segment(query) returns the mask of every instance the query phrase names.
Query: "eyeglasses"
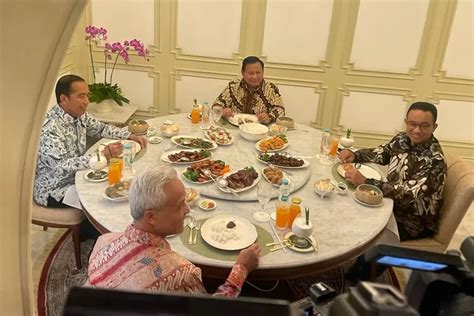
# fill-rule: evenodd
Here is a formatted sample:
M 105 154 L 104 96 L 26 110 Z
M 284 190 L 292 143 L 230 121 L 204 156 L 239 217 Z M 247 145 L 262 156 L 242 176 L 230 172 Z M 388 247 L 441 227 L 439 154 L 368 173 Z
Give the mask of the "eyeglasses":
M 414 130 L 417 126 L 420 130 L 424 131 L 428 131 L 432 126 L 431 124 L 427 123 L 423 123 L 419 124 L 415 122 L 411 121 L 404 120 L 407 127 L 411 130 Z

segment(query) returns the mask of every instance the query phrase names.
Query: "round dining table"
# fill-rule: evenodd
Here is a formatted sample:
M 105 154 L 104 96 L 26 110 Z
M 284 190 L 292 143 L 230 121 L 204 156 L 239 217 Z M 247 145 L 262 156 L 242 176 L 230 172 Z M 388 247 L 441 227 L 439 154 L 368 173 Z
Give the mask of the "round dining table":
M 260 257 L 259 266 L 249 275 L 249 279 L 260 280 L 290 279 L 310 275 L 340 266 L 360 255 L 375 242 L 386 226 L 392 213 L 393 203 L 392 199 L 384 198 L 382 205 L 373 208 L 356 202 L 352 190 L 343 195 L 335 193 L 322 198 L 314 192 L 314 183 L 319 179 L 329 178 L 334 180 L 333 167 L 320 163 L 317 157 L 320 147 L 321 131 L 307 126 L 296 124 L 295 128 L 286 132 L 288 146 L 285 150 L 295 157 L 304 157 L 309 164 L 306 168 L 294 169 L 287 169 L 290 182 L 291 197 L 300 197 L 302 201 L 302 209 L 309 208 L 309 216 L 313 226 L 313 237 L 316 243 L 317 251 L 301 253 L 288 248 L 266 253 Z M 240 193 L 238 197 L 228 193 L 221 192 L 213 182 L 202 184 L 192 184 L 181 176 L 187 165 L 174 165 L 178 171 L 185 186 L 197 189 L 203 197 L 211 197 L 218 206 L 212 211 L 201 210 L 197 205 L 192 207 L 194 216 L 198 219 L 212 218 L 222 214 L 231 214 L 245 218 L 270 234 L 275 242 L 283 238 L 291 229 L 282 230 L 274 229 L 275 221 L 261 222 L 254 219 L 253 214 L 262 209 L 257 199 L 257 186 L 247 191 Z M 84 178 L 87 170 L 76 172 L 76 188 L 87 217 L 101 233 L 114 232 L 122 232 L 132 221 L 128 202 L 113 202 L 105 198 L 105 191 L 109 182 L 89 182 Z M 257 159 L 258 152 L 255 142 L 244 139 L 237 128 L 227 123 L 223 127 L 227 128 L 234 138 L 234 142 L 226 146 L 220 146 L 212 152 L 212 159 L 225 160 L 232 172 L 252 165 L 259 173 L 266 165 Z M 166 237 L 172 249 L 202 269 L 203 275 L 207 277 L 226 278 L 233 265 L 233 261 L 217 259 L 194 251 L 179 235 Z M 148 143 L 147 148 L 142 150 L 133 163 L 133 172 L 138 172 L 143 168 L 152 164 L 166 164 L 161 157 L 180 149 L 167 138 L 163 137 L 163 141 L 158 144 Z M 185 113 L 148 119 L 148 124 L 159 128 L 164 121 L 171 121 L 180 126 L 179 135 L 205 136 L 197 123 L 193 125 Z M 278 188 L 274 187 L 273 198 L 266 206 L 265 211 L 269 213 L 274 212 Z M 102 139 L 88 150 L 95 150 L 100 144 L 110 140 Z M 263 177 L 259 181 L 266 181 Z

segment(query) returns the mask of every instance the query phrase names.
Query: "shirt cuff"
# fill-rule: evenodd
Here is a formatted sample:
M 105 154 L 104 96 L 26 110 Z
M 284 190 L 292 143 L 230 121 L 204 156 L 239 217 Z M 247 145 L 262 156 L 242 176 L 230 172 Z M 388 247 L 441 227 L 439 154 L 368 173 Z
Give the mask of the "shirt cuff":
M 236 287 L 240 289 L 241 289 L 248 275 L 248 270 L 241 264 L 235 264 L 232 270 L 227 279 L 227 282 Z

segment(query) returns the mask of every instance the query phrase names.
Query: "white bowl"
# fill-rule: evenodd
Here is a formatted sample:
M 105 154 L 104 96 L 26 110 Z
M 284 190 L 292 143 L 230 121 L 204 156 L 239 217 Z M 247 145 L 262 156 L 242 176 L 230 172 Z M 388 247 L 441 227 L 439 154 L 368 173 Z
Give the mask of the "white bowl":
M 331 195 L 334 192 L 335 188 L 334 184 L 332 183 L 330 179 L 318 179 L 314 184 L 314 189 L 316 193 L 322 197 Z
M 178 134 L 180 129 L 178 125 L 172 124 L 163 124 L 160 128 L 162 135 L 166 137 L 170 137 L 174 136 Z
M 253 141 L 257 141 L 262 139 L 266 137 L 268 133 L 268 127 L 264 125 L 257 123 L 246 123 L 240 125 L 239 128 L 240 133 L 242 137 L 248 140 Z
M 355 191 L 355 197 L 360 201 L 367 204 L 372 205 L 378 205 L 382 202 L 383 198 L 383 194 L 381 190 L 377 187 L 372 185 L 366 184 L 362 184 L 358 186 L 357 187 Z

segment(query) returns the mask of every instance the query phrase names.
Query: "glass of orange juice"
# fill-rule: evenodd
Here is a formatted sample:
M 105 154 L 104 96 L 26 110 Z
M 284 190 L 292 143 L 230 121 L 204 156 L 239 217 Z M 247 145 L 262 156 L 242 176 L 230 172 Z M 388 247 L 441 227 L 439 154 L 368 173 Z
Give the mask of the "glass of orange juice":
M 297 216 L 299 216 L 301 212 L 301 207 L 300 205 L 302 201 L 301 198 L 297 197 L 293 197 L 295 198 L 292 198 L 292 203 L 289 209 L 289 214 L 288 225 L 287 225 L 290 229 L 292 226 L 293 222 Z
M 120 181 L 122 165 L 122 159 L 116 158 L 111 158 L 109 164 L 108 179 L 109 185 L 113 185 L 118 182 Z
M 284 229 L 288 227 L 289 218 L 290 212 L 289 207 L 289 203 L 280 201 L 277 202 L 276 211 L 276 227 L 279 229 Z
M 337 154 L 337 152 L 339 144 L 339 138 L 334 136 L 332 136 L 330 140 L 330 149 L 328 155 L 332 157 L 335 157 Z

